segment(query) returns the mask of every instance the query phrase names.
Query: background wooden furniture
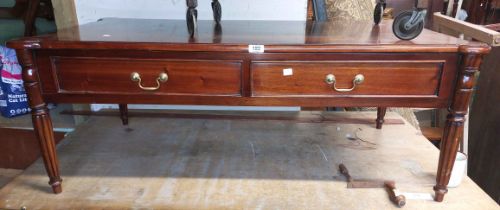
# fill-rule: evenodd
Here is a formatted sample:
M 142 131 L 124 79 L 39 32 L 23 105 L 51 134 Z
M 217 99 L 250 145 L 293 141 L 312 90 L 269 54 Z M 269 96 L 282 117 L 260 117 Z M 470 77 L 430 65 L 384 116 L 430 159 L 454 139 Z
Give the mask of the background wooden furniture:
M 15 3 L 13 7 L 0 7 L 0 18 L 15 19 L 21 19 L 25 22 L 25 27 L 24 36 L 31 36 L 36 33 L 35 26 L 35 21 L 36 17 L 40 17 L 51 20 L 54 20 L 54 17 L 51 0 L 15 0 Z
M 498 152 L 500 149 L 500 135 L 498 128 L 500 116 L 500 111 L 498 107 L 500 104 L 500 83 L 497 82 L 500 80 L 500 73 L 498 72 L 500 68 L 500 46 L 496 45 L 492 50 L 491 54 L 487 56 L 482 66 L 483 69 L 480 76 L 476 93 L 471 109 L 471 121 L 469 137 L 469 156 L 468 175 L 490 195 L 500 205 L 500 200 L 500 175 L 498 165 L 500 161 L 500 155 Z M 489 28 L 500 32 L 500 24 L 490 25 Z M 491 111 L 485 112 L 484 109 L 488 110 L 491 106 Z
M 0 31 L 3 31 L 0 35 L 0 44 L 4 44 L 7 40 L 23 36 L 30 36 L 37 33 L 42 34 L 54 32 L 56 27 L 53 22 L 54 18 L 51 1 L 49 0 L 8 0 L 0 2 Z
M 464 7 L 468 11 L 469 17 L 467 21 L 472 23 L 482 25 L 496 23 L 500 23 L 500 0 L 467 0 Z
M 500 97 L 498 93 L 500 92 L 500 75 L 499 71 L 500 67 L 500 47 L 493 47 L 491 54 L 485 59 L 479 79 L 476 94 L 471 108 L 468 155 L 469 155 L 468 175 L 490 195 L 496 202 L 500 204 L 500 174 L 498 165 L 500 161 L 500 141 L 499 122 L 500 116 Z
M 0 168 L 5 169 L 25 169 L 33 163 L 33 162 L 41 157 L 40 150 L 40 145 L 34 131 L 32 123 L 31 115 L 25 115 L 12 118 L 6 118 L 0 117 L 0 140 L 1 144 L 0 149 Z M 65 134 L 73 131 L 76 126 L 73 117 L 68 115 L 61 115 L 60 112 L 67 109 L 71 109 L 71 105 L 61 104 L 50 110 L 55 134 L 54 136 L 57 143 L 64 139 Z
M 15 5 L 11 8 L 0 8 L 0 18 L 16 18 L 23 19 L 25 26 L 24 36 L 29 36 L 33 35 L 34 27 L 34 23 L 37 11 L 39 6 L 40 0 L 16 0 Z
M 23 67 L 23 77 L 32 109 L 33 123 L 42 147 L 42 152 L 52 188 L 55 193 L 62 193 L 62 184 L 52 130 L 52 123 L 46 107 L 47 102 L 61 103 L 172 104 L 269 106 L 352 107 L 425 107 L 448 108 L 450 112 L 442 142 L 435 188 L 435 201 L 442 201 L 447 190 L 447 185 L 458 147 L 458 140 L 463 134 L 464 117 L 467 113 L 467 106 L 473 85 L 474 73 L 478 71 L 483 56 L 489 52 L 489 47 L 475 42 L 461 42 L 454 38 L 427 30 L 417 39 L 410 41 L 401 41 L 392 34 L 391 24 L 382 24 L 374 29 L 372 21 L 356 22 L 356 27 L 346 22 L 225 21 L 222 27 L 223 33 L 214 33 L 214 21 L 199 21 L 198 36 L 189 39 L 184 20 L 106 19 L 69 30 L 60 31 L 57 35 L 29 38 L 9 42 L 8 46 L 17 50 L 19 60 Z M 264 45 L 264 53 L 248 52 L 257 47 L 248 45 L 256 43 Z M 358 74 L 364 74 L 365 82 L 360 82 Z M 328 74 L 335 74 L 336 80 L 332 79 Z M 275 30 L 278 25 L 283 30 Z M 111 36 L 102 36 L 103 32 Z
M 440 32 L 456 36 L 462 35 L 466 38 L 470 38 L 486 43 L 491 46 L 500 46 L 500 32 L 493 30 L 483 26 L 463 21 L 461 21 L 438 13 L 434 13 L 434 22 L 435 20 L 434 30 Z
M 36 160 L 40 158 L 40 147 L 34 131 L 32 130 L 19 129 L 5 128 L 0 128 L 0 132 L 2 136 L 1 142 L 0 153 L 0 164 L 1 168 L 18 169 L 25 169 L 29 166 Z M 54 138 L 57 145 L 64 137 L 67 132 L 54 132 Z
M 52 2 L 54 10 L 54 15 L 58 31 L 67 28 L 75 27 L 79 25 L 77 16 L 76 12 L 76 8 L 75 1 L 73 0 L 54 0 L 50 1 Z

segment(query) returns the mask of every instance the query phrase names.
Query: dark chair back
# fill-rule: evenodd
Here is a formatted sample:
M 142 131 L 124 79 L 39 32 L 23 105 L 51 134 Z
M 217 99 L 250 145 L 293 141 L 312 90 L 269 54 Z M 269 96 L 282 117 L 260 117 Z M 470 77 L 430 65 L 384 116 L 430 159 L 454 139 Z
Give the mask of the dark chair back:
M 35 34 L 35 19 L 38 17 L 42 17 L 51 20 L 55 19 L 54 18 L 51 0 L 15 0 L 15 5 L 12 7 L 0 7 L 0 18 L 7 19 L 22 19 L 25 25 L 25 29 L 24 36 L 31 36 Z

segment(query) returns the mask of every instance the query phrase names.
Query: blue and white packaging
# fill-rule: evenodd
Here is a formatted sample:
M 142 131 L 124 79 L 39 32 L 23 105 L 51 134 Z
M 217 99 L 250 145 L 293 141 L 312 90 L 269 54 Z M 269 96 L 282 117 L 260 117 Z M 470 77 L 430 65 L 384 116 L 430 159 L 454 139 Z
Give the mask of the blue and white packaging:
M 15 51 L 6 47 L 0 46 L 0 110 L 1 114 L 5 117 L 12 117 L 29 113 L 31 111 L 29 107 L 27 95 L 24 88 L 23 84 L 22 75 L 22 69 L 18 62 Z

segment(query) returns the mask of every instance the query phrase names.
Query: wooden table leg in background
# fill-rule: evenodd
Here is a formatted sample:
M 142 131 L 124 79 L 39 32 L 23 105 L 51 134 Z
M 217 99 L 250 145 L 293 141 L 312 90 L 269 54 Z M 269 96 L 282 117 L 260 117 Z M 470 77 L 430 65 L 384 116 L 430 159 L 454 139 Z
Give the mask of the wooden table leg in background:
M 127 125 L 129 124 L 128 119 L 128 105 L 126 104 L 119 104 L 120 115 L 122 122 L 123 125 Z
M 458 149 L 459 145 L 459 139 L 463 136 L 465 116 L 467 112 L 470 98 L 473 90 L 475 73 L 479 70 L 479 66 L 482 60 L 482 56 L 489 51 L 483 48 L 467 47 L 461 47 L 459 49 L 463 56 L 459 71 L 459 75 L 455 89 L 454 99 L 451 104 L 441 143 L 439 161 L 435 188 L 434 186 L 435 196 L 435 200 L 439 202 L 443 201 L 444 197 L 448 190 L 447 187 Z
M 377 111 L 376 128 L 378 129 L 382 129 L 382 126 L 384 122 L 384 118 L 386 114 L 387 108 L 385 107 L 378 107 Z
M 32 50 L 26 49 L 24 50 L 16 50 L 20 63 L 23 67 L 23 74 L 24 84 L 29 100 L 30 106 L 32 110 L 32 116 L 35 133 L 40 143 L 41 152 L 47 173 L 49 176 L 49 184 L 51 185 L 53 192 L 57 194 L 62 192 L 62 185 L 61 187 L 62 179 L 60 178 L 58 162 L 56 153 L 55 142 L 52 123 L 47 106 L 43 99 L 40 84 L 38 80 L 39 77 L 36 66 L 34 66 Z

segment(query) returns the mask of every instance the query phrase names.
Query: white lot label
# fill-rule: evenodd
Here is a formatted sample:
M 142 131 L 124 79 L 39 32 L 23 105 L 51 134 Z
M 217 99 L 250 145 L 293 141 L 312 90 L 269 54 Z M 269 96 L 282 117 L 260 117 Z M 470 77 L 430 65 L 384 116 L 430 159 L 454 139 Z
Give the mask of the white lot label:
M 264 53 L 265 51 L 265 46 L 263 45 L 249 45 L 248 47 L 249 53 Z
M 287 69 L 283 69 L 283 76 L 292 76 L 293 74 L 293 69 L 291 68 L 285 68 Z

